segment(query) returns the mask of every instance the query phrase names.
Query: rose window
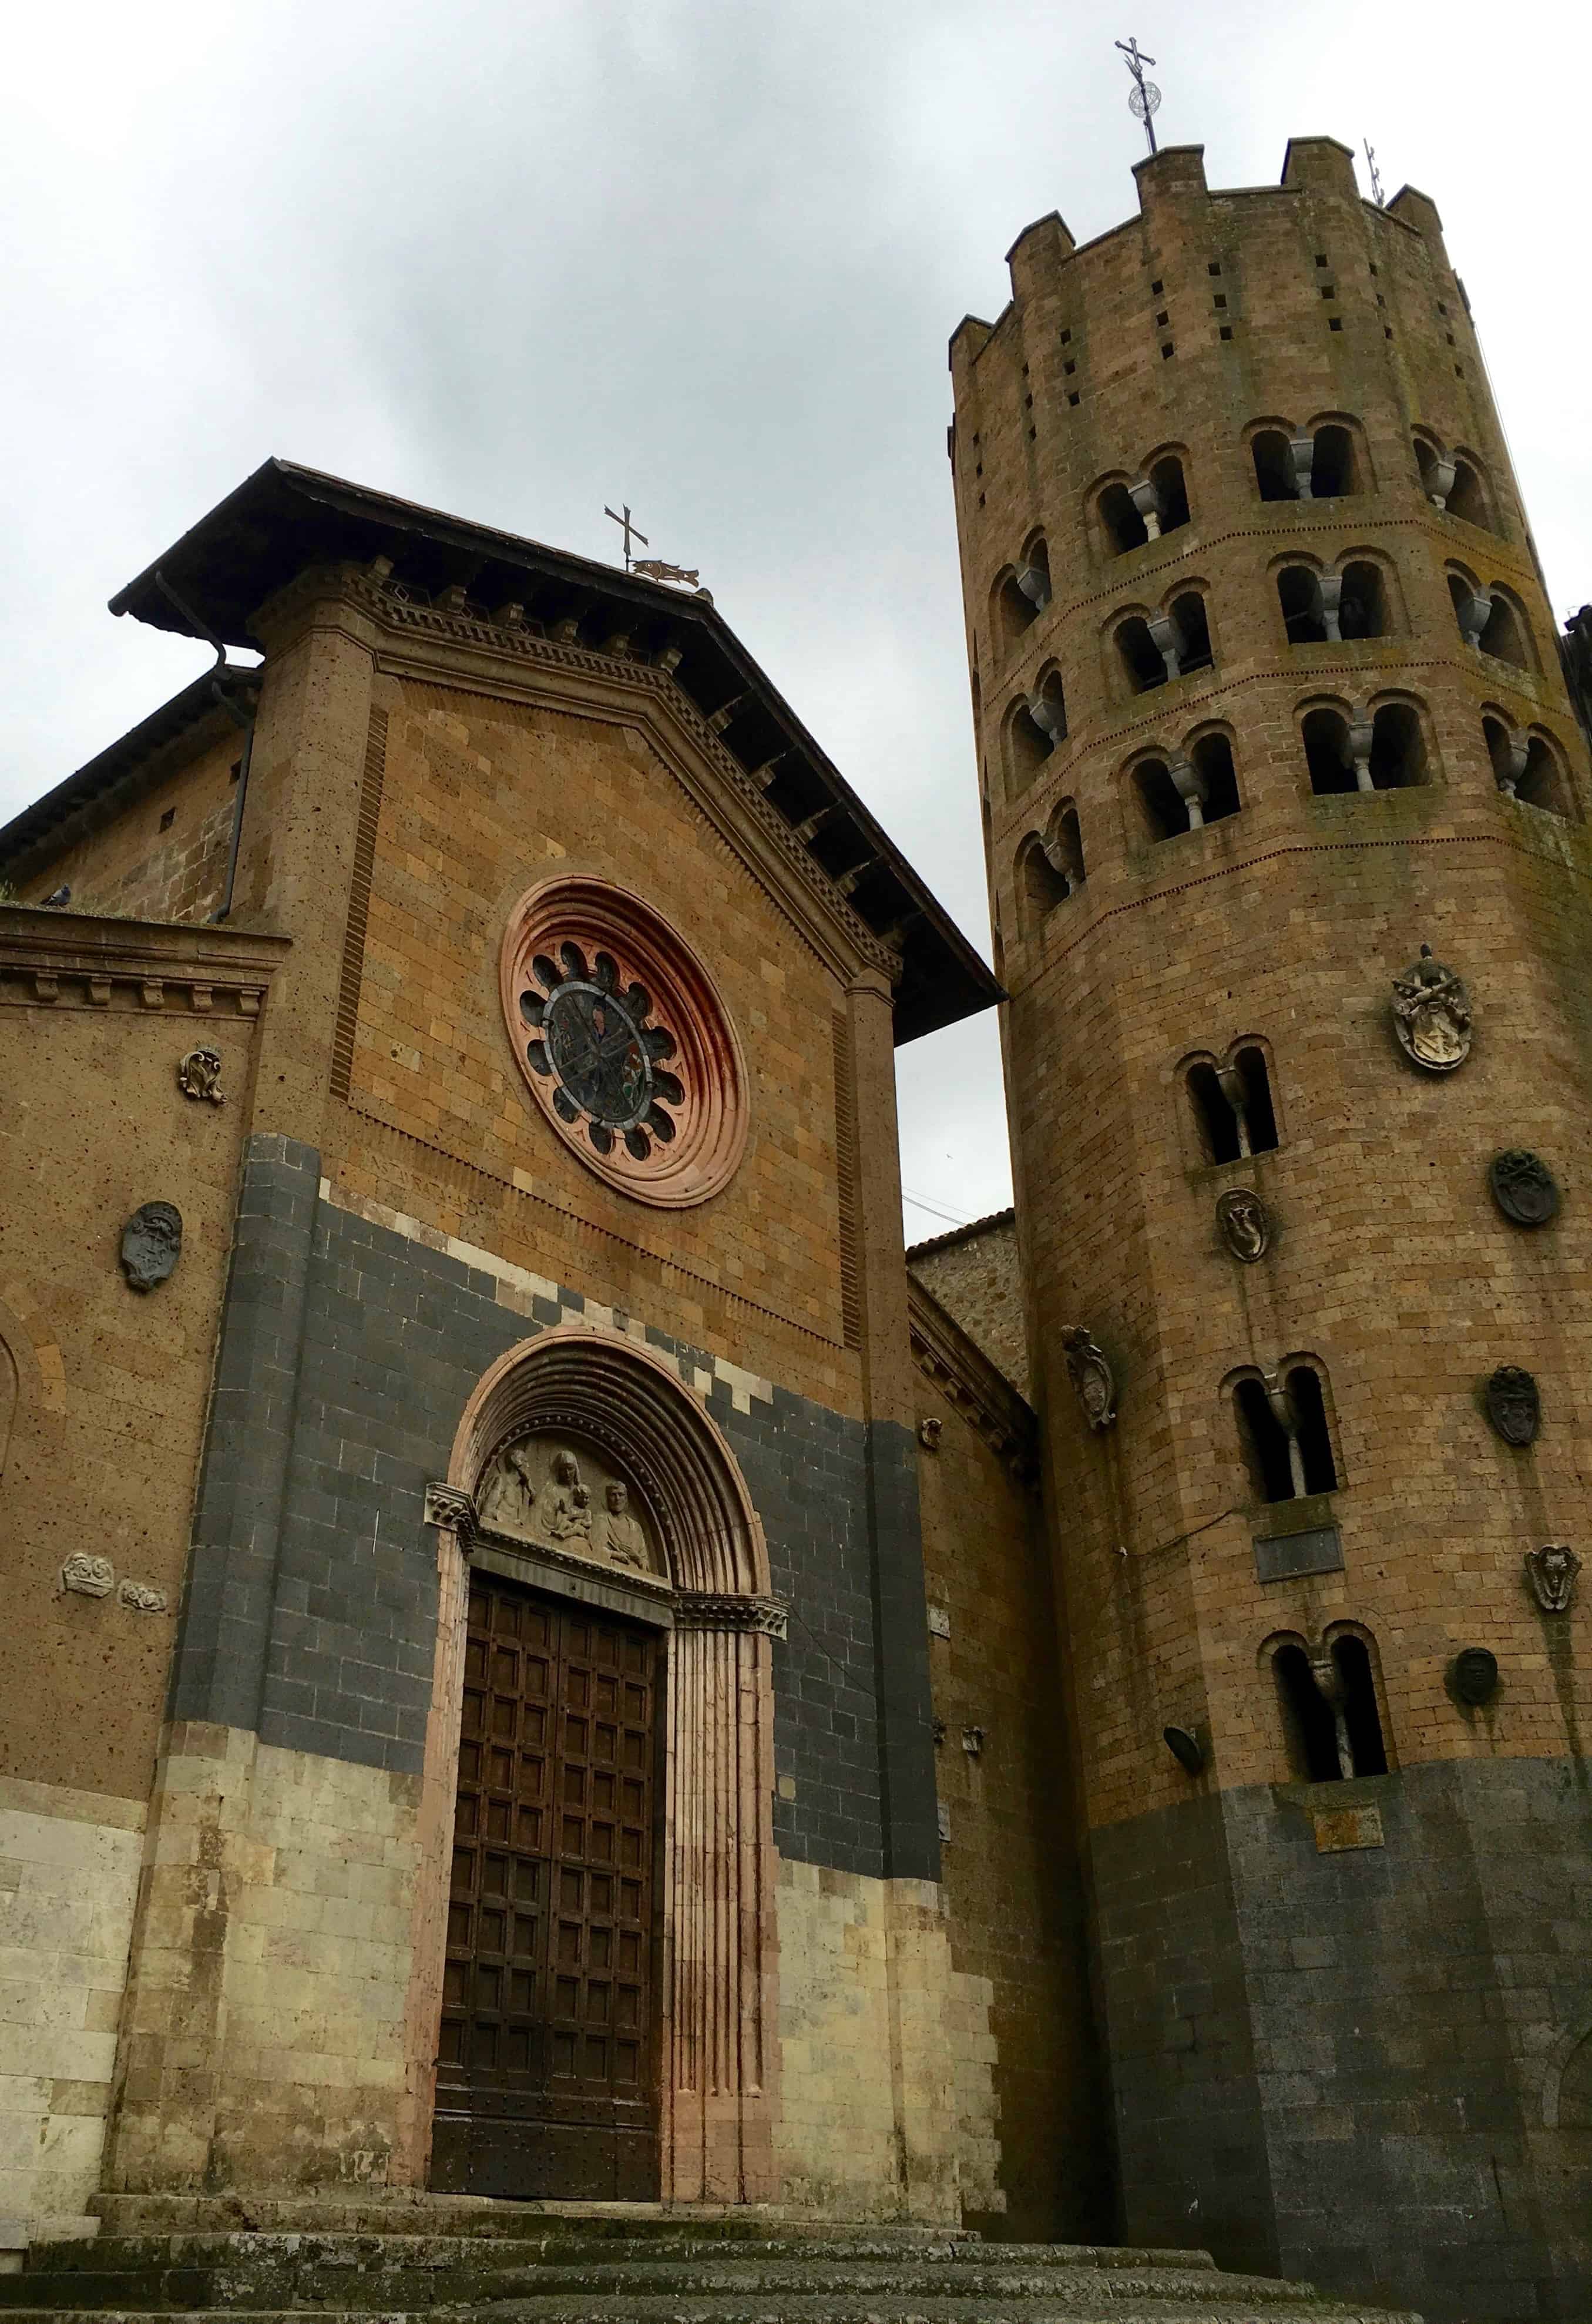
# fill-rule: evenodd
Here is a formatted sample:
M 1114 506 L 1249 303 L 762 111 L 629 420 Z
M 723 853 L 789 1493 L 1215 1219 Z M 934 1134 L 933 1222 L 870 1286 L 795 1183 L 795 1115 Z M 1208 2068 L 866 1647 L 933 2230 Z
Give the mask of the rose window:
M 695 1204 L 721 1190 L 739 1162 L 747 1130 L 744 1072 L 733 1028 L 708 972 L 673 928 L 637 898 L 604 881 L 574 876 L 547 882 L 523 898 L 511 917 L 501 955 L 501 991 L 505 1021 L 524 1084 L 550 1126 L 591 1170 L 640 1199 L 665 1205 Z
M 567 941 L 560 947 L 557 964 L 543 953 L 533 955 L 530 983 L 519 994 L 519 1014 L 531 1032 L 525 1052 L 534 1072 L 553 1078 L 552 1102 L 562 1121 L 573 1125 L 584 1118 L 586 1134 L 598 1154 L 610 1155 L 618 1134 L 635 1161 L 649 1159 L 654 1139 L 669 1145 L 676 1136 L 674 1111 L 685 1103 L 682 1083 L 663 1063 L 676 1053 L 673 1034 L 648 1022 L 653 1012 L 652 996 L 639 980 L 621 987 L 619 967 L 610 952 L 597 951 L 589 970 L 581 947 Z

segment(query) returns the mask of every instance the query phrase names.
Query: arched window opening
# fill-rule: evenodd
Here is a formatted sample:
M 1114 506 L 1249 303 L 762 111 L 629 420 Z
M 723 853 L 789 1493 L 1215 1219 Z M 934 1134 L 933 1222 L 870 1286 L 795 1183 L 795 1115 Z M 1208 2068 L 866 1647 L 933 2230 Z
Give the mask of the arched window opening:
M 1341 1721 L 1340 1745 L 1347 1740 L 1352 1775 L 1360 1777 L 1385 1775 L 1389 1768 L 1382 1729 L 1372 1657 L 1365 1639 L 1349 1632 L 1334 1638 L 1330 1651 L 1341 1687 L 1341 1704 L 1335 1706 Z
M 1260 499 L 1264 502 L 1281 502 L 1298 498 L 1300 488 L 1289 437 L 1280 429 L 1263 429 L 1251 439 L 1251 452 Z
M 1456 457 L 1452 464 L 1453 480 L 1446 497 L 1447 512 L 1456 518 L 1487 530 L 1496 530 L 1488 493 L 1480 472 L 1473 463 L 1462 457 Z
M 1376 638 L 1389 633 L 1387 595 L 1382 570 L 1369 560 L 1350 562 L 1343 570 L 1338 614 L 1339 636 L 1346 641 Z
M 1176 675 L 1211 666 L 1213 655 L 1204 599 L 1199 593 L 1189 591 L 1175 599 L 1170 610 L 1179 668 L 1169 674 Z
M 1387 703 L 1376 710 L 1369 761 L 1370 788 L 1378 790 L 1421 786 L 1428 779 L 1424 734 L 1420 718 L 1411 705 Z
M 1118 483 L 1107 486 L 1100 495 L 1097 506 L 1100 526 L 1110 555 L 1121 555 L 1145 544 L 1151 536 L 1146 523 L 1127 487 Z
M 1191 828 L 1190 805 L 1166 761 L 1150 759 L 1136 767 L 1133 775 L 1147 837 L 1154 844 L 1180 835 Z M 1189 768 L 1183 780 L 1187 783 L 1192 770 Z M 1188 765 L 1181 761 L 1180 771 Z
M 1450 570 L 1447 576 L 1449 589 L 1462 641 L 1470 646 L 1477 646 L 1494 609 L 1491 593 L 1480 589 L 1464 573 Z
M 1351 747 L 1348 720 L 1338 710 L 1320 706 L 1306 713 L 1301 727 L 1312 791 L 1319 796 L 1351 792 L 1358 788 L 1355 755 Z
M 1035 935 L 1048 917 L 1072 891 L 1068 878 L 1052 864 L 1041 837 L 1035 833 L 1026 842 L 1018 863 L 1020 923 L 1025 936 Z
M 1500 716 L 1483 715 L 1484 735 L 1496 786 L 1506 797 L 1518 797 L 1520 779 L 1524 771 L 1531 741 L 1523 730 L 1513 729 Z
M 1148 622 L 1141 617 L 1132 617 L 1119 624 L 1113 636 L 1130 691 L 1139 694 L 1165 683 L 1169 676 L 1178 675 L 1177 655 L 1174 649 L 1170 668 L 1165 654 L 1158 648 Z
M 1271 1660 L 1290 1769 L 1297 1781 L 1320 1782 L 1339 1780 L 1343 1773 L 1339 1756 L 1336 1720 L 1317 1683 L 1303 1646 L 1291 1643 L 1278 1647 Z
M 1048 853 L 1051 862 L 1068 884 L 1069 893 L 1075 893 L 1085 879 L 1085 867 L 1078 814 L 1071 805 L 1064 805 L 1053 817 L 1048 844 Z
M 1524 803 L 1543 811 L 1569 820 L 1573 812 L 1564 772 L 1556 754 L 1542 736 L 1533 733 L 1528 738 L 1523 769 L 1517 780 L 1514 795 Z
M 1230 742 L 1225 734 L 1216 733 L 1205 735 L 1191 748 L 1190 756 L 1197 773 L 1207 788 L 1203 806 L 1203 821 L 1209 825 L 1238 813 L 1241 806 Z
M 1293 1368 L 1287 1375 L 1287 1389 L 1294 1414 L 1306 1494 L 1328 1493 L 1336 1489 L 1337 1478 L 1321 1379 L 1308 1365 Z
M 1185 1081 L 1203 1157 L 1210 1163 L 1225 1163 L 1275 1149 L 1279 1140 L 1265 1055 L 1256 1046 L 1244 1046 L 1225 1065 L 1201 1062 L 1190 1068 Z
M 1526 642 L 1526 630 L 1519 611 L 1510 597 L 1500 592 L 1493 592 L 1486 620 L 1476 641 L 1482 652 L 1524 670 L 1532 667 Z
M 1023 566 L 1003 576 L 995 591 L 995 627 L 1003 653 L 1010 653 L 1048 603 L 1050 595 L 1048 567 L 1042 541 Z
M 1015 576 L 1017 588 L 1030 604 L 1035 615 L 1049 604 L 1052 592 L 1047 545 L 1043 536 L 1036 536 L 1028 547 L 1025 560 Z
M 1155 462 L 1149 471 L 1148 480 L 1154 490 L 1159 504 L 1159 522 L 1162 534 L 1168 533 L 1186 524 L 1191 517 L 1182 464 L 1177 456 L 1169 454 Z
M 1052 736 L 1040 727 L 1027 704 L 1019 704 L 1007 723 L 1008 796 L 1014 799 L 1025 793 L 1041 771 L 1054 746 Z
M 1422 488 L 1431 503 L 1440 511 L 1446 507 L 1455 477 L 1455 465 L 1431 440 L 1416 438 L 1414 447 Z
M 1286 1402 L 1281 1391 L 1269 1392 L 1261 1379 L 1252 1377 L 1240 1379 L 1234 1388 L 1234 1408 L 1254 1499 L 1272 1505 L 1296 1498 L 1294 1477 L 1294 1440 L 1281 1413 Z
M 1046 739 L 1048 748 L 1053 749 L 1067 736 L 1068 725 L 1063 685 L 1059 674 L 1053 670 L 1044 675 L 1038 691 L 1029 696 L 1026 712 L 1031 721 Z
M 1327 642 L 1328 632 L 1324 617 L 1321 577 L 1311 568 L 1300 566 L 1285 567 L 1277 576 L 1277 593 L 1289 643 Z
M 1332 499 L 1353 495 L 1360 490 L 1355 443 L 1349 429 L 1331 422 L 1315 430 L 1311 474 L 1311 492 L 1316 499 Z

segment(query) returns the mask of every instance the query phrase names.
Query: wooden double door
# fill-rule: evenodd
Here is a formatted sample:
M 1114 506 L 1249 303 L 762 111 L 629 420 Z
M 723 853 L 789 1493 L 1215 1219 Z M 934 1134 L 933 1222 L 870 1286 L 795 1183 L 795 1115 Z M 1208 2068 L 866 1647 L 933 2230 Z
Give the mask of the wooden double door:
M 662 1644 L 649 1628 L 476 1571 L 471 1582 L 431 2179 L 437 2190 L 510 2199 L 649 2200 L 659 2194 L 655 1908 Z

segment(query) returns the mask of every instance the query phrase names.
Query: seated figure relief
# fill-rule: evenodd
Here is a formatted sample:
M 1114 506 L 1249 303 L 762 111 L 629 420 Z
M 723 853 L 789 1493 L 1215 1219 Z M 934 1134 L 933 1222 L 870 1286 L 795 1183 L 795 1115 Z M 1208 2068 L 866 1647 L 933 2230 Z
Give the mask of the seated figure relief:
M 651 1528 L 629 1484 L 610 1471 L 605 1462 L 588 1446 L 581 1449 L 531 1435 L 504 1448 L 488 1469 L 477 1494 L 479 1521 L 487 1530 L 574 1554 L 599 1558 L 632 1572 L 659 1572 L 662 1562 L 654 1551 Z

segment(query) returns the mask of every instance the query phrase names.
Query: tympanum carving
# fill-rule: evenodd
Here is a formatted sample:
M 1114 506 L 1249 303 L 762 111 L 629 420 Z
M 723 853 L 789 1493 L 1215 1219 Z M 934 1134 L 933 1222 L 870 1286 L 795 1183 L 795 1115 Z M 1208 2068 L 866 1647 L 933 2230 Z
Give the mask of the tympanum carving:
M 1395 1030 L 1402 1046 L 1414 1062 L 1430 1072 L 1453 1071 L 1468 1058 L 1473 1038 L 1471 1005 L 1466 985 L 1454 972 L 1434 959 L 1430 945 L 1422 944 L 1419 958 L 1392 984 Z
M 475 1500 L 481 1527 L 568 1554 L 602 1559 L 620 1567 L 643 1573 L 661 1573 L 665 1563 L 655 1550 L 656 1530 L 629 1480 L 612 1471 L 601 1453 L 584 1443 L 579 1451 L 549 1436 L 533 1435 L 515 1441 L 501 1450 L 488 1468 Z

